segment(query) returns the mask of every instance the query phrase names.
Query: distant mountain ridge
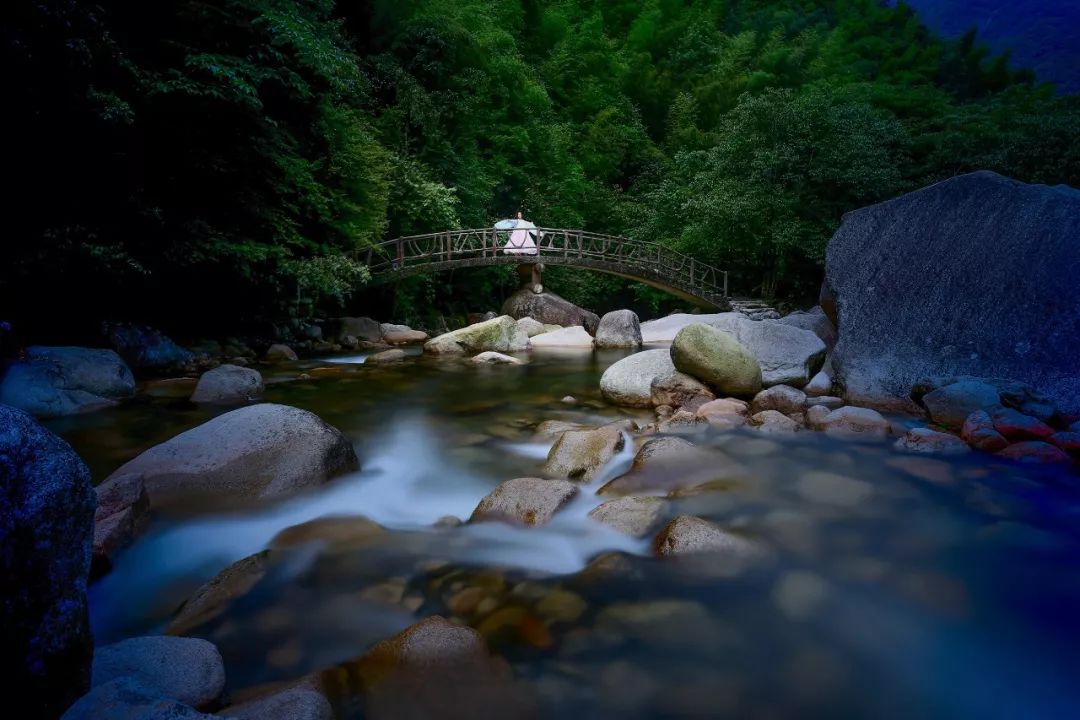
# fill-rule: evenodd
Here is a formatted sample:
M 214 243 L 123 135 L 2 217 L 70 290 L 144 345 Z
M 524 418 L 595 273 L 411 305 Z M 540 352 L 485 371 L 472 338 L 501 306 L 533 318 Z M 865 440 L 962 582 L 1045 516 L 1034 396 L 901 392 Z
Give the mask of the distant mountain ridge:
M 927 26 L 947 36 L 959 36 L 972 27 L 976 27 L 980 38 L 996 52 L 1012 50 L 1013 65 L 1033 68 L 1041 80 L 1053 82 L 1065 92 L 1080 92 L 1080 0 L 902 0 L 916 10 Z

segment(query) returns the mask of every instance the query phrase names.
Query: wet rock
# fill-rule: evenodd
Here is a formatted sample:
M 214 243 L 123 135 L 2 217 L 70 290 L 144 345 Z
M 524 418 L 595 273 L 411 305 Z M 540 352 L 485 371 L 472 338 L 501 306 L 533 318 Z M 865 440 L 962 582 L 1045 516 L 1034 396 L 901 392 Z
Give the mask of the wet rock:
M 1075 457 L 1080 457 L 1080 432 L 1071 431 L 1069 432 L 1058 432 L 1051 436 L 1048 440 L 1053 445 Z
M 470 361 L 476 364 L 504 364 L 521 365 L 526 364 L 524 360 L 493 351 L 487 351 L 474 356 Z
M 337 548 L 348 547 L 353 549 L 369 546 L 380 540 L 386 531 L 377 523 L 365 517 L 357 515 L 326 515 L 289 527 L 281 531 L 270 541 L 271 549 L 277 549 L 307 545 L 312 543 L 332 545 Z
M 706 520 L 690 515 L 680 515 L 670 521 L 657 535 L 654 540 L 654 552 L 661 557 L 709 552 L 727 554 L 743 557 L 759 554 L 759 549 L 750 541 L 733 534 Z
M 756 394 L 761 388 L 762 376 L 761 369 L 755 357 L 730 334 L 704 324 L 694 324 L 681 329 L 673 341 L 670 352 L 672 362 L 675 368 L 708 384 L 721 394 L 750 396 Z
M 403 350 L 397 349 L 391 349 L 382 351 L 368 357 L 368 362 L 376 364 L 385 364 L 399 362 L 403 360 L 407 357 L 407 353 Z
M 886 464 L 922 480 L 941 485 L 952 485 L 955 481 L 955 477 L 950 464 L 944 461 L 925 457 L 911 456 L 901 456 L 886 459 Z
M 126 482 L 129 476 L 142 475 L 152 508 L 158 508 L 180 500 L 189 501 L 201 496 L 222 499 L 245 500 L 278 498 L 321 484 L 342 473 L 355 469 L 358 463 L 352 444 L 339 432 L 308 411 L 283 405 L 259 404 L 228 412 L 147 450 L 115 471 L 103 484 Z
M 657 406 L 667 405 L 676 408 L 682 407 L 694 403 L 701 405 L 716 399 L 709 387 L 689 375 L 673 370 L 672 372 L 655 377 L 652 381 L 650 389 L 652 405 Z
M 424 347 L 425 352 L 436 354 L 464 354 L 470 352 L 494 351 L 499 352 L 521 352 L 529 346 L 529 338 L 511 317 L 504 315 L 496 318 L 471 325 L 439 336 L 427 342 Z
M 994 453 L 1008 447 L 1009 441 L 997 431 L 989 414 L 984 409 L 973 412 L 965 419 L 961 431 L 961 438 L 971 446 L 982 451 Z
M 567 478 L 576 482 L 587 482 L 593 479 L 603 468 L 625 445 L 625 438 L 622 431 L 614 427 L 603 427 L 590 430 L 570 430 L 562 433 L 550 450 L 542 473 L 548 477 Z
M 570 395 L 564 396 L 560 401 L 565 404 L 572 405 L 578 402 L 576 398 Z
M 794 433 L 801 429 L 801 424 L 779 412 L 775 410 L 767 410 L 754 414 L 749 420 L 749 426 L 760 432 L 769 433 Z
M 827 406 L 812 406 L 807 409 L 804 416 L 807 427 L 816 431 L 823 431 L 826 427 L 825 422 L 829 415 L 832 411 Z
M 1036 418 L 1025 415 L 1012 408 L 998 407 L 989 412 L 994 429 L 1010 441 L 1033 440 L 1046 440 L 1057 431 Z
M 381 324 L 368 317 L 341 317 L 336 320 L 337 332 L 337 337 L 341 339 L 352 337 L 358 340 L 373 342 L 381 342 L 383 335 Z
M 806 394 L 802 391 L 785 385 L 776 385 L 760 392 L 755 396 L 751 405 L 751 415 L 771 410 L 786 415 L 803 411 L 808 403 Z
M 535 433 L 538 438 L 555 438 L 569 430 L 581 430 L 592 429 L 587 426 L 574 422 L 555 420 L 548 420 L 540 423 L 536 428 Z
M 194 355 L 189 351 L 181 347 L 159 331 L 149 327 L 123 324 L 115 324 L 105 326 L 105 333 L 109 343 L 131 368 L 160 373 L 187 369 L 194 359 Z
M 0 616 L 3 638 L 0 654 L 3 659 L 5 694 L 12 707 L 31 708 L 33 717 L 56 717 L 89 687 L 92 640 L 88 616 L 86 590 L 90 566 L 95 500 L 89 470 L 68 444 L 41 426 L 27 413 L 0 404 L 0 585 L 3 589 Z
M 201 376 L 191 398 L 192 403 L 237 404 L 255 401 L 262 397 L 265 387 L 262 376 L 257 370 L 226 364 L 208 371 Z
M 797 311 L 781 318 L 776 322 L 812 332 L 819 337 L 829 350 L 833 348 L 838 338 L 836 328 L 820 306 L 816 306 L 808 311 Z
M 593 338 L 582 326 L 571 326 L 533 336 L 530 340 L 531 346 L 535 348 L 593 348 Z
M 1068 454 L 1058 447 L 1042 441 L 1027 441 L 1014 444 L 996 453 L 997 457 L 1028 464 L 1069 464 L 1073 461 Z
M 600 386 L 603 397 L 608 401 L 617 405 L 636 407 L 650 407 L 652 403 L 652 383 L 655 378 L 672 374 L 675 370 L 669 351 L 664 348 L 639 352 L 622 359 L 609 366 L 601 377 Z
M 965 421 L 972 413 L 980 410 L 989 411 L 998 408 L 1000 404 L 1000 396 L 997 388 L 989 384 L 973 380 L 955 383 L 939 388 L 923 396 L 922 400 L 933 421 L 947 428 L 957 430 L 961 429 Z
M 216 716 L 202 713 L 174 699 L 164 697 L 147 688 L 132 677 L 123 677 L 98 686 L 81 698 L 63 714 L 62 720 L 211 720 Z
M 668 502 L 660 497 L 646 496 L 627 496 L 605 502 L 591 511 L 589 517 L 627 535 L 635 537 L 642 537 L 653 531 L 661 520 Z
M 912 428 L 901 438 L 895 444 L 895 448 L 902 451 L 908 452 L 934 454 L 946 454 L 951 455 L 967 453 L 970 449 L 965 441 L 954 435 L 935 431 L 928 428 Z
M 617 310 L 606 313 L 600 320 L 595 333 L 595 345 L 596 349 L 615 348 L 633 348 L 640 347 L 642 343 L 642 336 L 638 316 L 632 310 Z
M 583 309 L 551 292 L 535 293 L 529 288 L 523 288 L 510 296 L 503 305 L 502 313 L 516 319 L 530 317 L 546 325 L 551 324 L 563 326 L 583 326 L 590 335 L 596 333 L 599 323 L 599 318 L 596 314 Z
M 854 507 L 870 499 L 873 494 L 873 487 L 866 482 L 834 473 L 819 471 L 811 471 L 801 476 L 796 485 L 796 490 L 801 497 L 811 502 L 840 507 Z
M 978 172 L 946 180 L 893 200 L 848 213 L 827 247 L 826 284 L 839 305 L 839 338 L 833 357 L 849 401 L 903 399 L 916 380 L 952 374 L 1010 377 L 1045 390 L 1053 403 L 1080 408 L 1080 332 L 1080 304 L 1076 303 L 1076 268 L 1080 266 L 1080 245 L 1076 241 L 1077 218 L 1080 214 L 1080 191 L 1063 186 L 1026 185 L 990 172 Z M 957 430 L 970 412 L 987 407 L 969 407 L 947 427 Z
M 577 486 L 568 481 L 537 478 L 518 478 L 503 482 L 484 498 L 480 502 L 470 518 L 470 522 L 490 520 L 503 521 L 531 527 L 547 524 L 558 510 L 571 500 L 577 492 Z
M 170 635 L 183 635 L 219 616 L 233 600 L 244 595 L 254 587 L 266 574 L 269 551 L 262 551 L 231 564 L 195 592 L 184 604 L 176 616 L 170 623 L 167 630 Z
M 807 407 L 822 406 L 831 410 L 839 408 L 844 406 L 844 402 L 841 398 L 833 396 L 817 396 L 815 397 L 809 397 L 806 403 Z
M 5 373 L 0 366 L 0 404 L 8 405 L 44 418 L 74 414 L 111 406 L 135 394 L 135 383 L 132 373 L 119 355 L 111 350 L 91 349 L 75 347 L 31 347 L 26 350 L 26 359 L 10 363 Z
M 96 490 L 97 504 L 94 519 L 93 557 L 95 575 L 109 569 L 113 557 L 120 550 L 127 547 L 144 532 L 149 522 L 149 500 L 142 475 L 131 475 L 117 482 L 101 484 Z
M 224 690 L 225 672 L 221 655 L 212 643 L 201 639 L 164 636 L 134 637 L 111 645 L 97 648 L 94 656 L 92 685 L 96 687 L 121 678 L 130 677 L 158 696 L 171 698 L 198 708 L 205 708 L 219 698 Z
M 292 687 L 225 708 L 217 715 L 235 720 L 334 720 L 335 716 L 331 704 L 323 694 L 315 690 L 301 687 Z
M 606 484 L 598 491 L 597 495 L 624 495 L 665 493 L 682 488 L 691 487 L 713 480 L 729 478 L 744 473 L 744 468 L 725 454 L 719 451 L 701 448 L 681 438 L 665 436 L 649 439 L 638 449 L 630 471 Z
M 288 345 L 282 344 L 273 344 L 268 349 L 264 357 L 269 362 L 293 362 L 298 360 L 298 355 Z
M 733 398 L 723 398 L 711 401 L 697 408 L 695 414 L 706 419 L 710 419 L 715 416 L 736 416 L 747 417 L 749 414 L 750 405 L 745 401 Z
M 881 414 L 873 410 L 851 406 L 847 406 L 831 411 L 822 422 L 822 428 L 828 435 L 850 440 L 872 440 L 883 439 L 888 436 L 891 430 L 891 425 Z
M 709 423 L 706 419 L 698 417 L 693 413 L 684 409 L 680 409 L 661 421 L 657 427 L 658 432 L 665 433 L 691 433 L 703 428 Z
M 425 332 L 416 330 L 409 330 L 407 331 L 402 331 L 385 333 L 382 338 L 382 341 L 389 345 L 395 346 L 417 344 L 422 343 L 429 339 L 429 335 Z
M 525 331 L 529 338 L 548 332 L 544 324 L 533 318 L 528 316 L 517 319 L 517 323 L 520 328 Z
M 440 616 L 433 616 L 411 626 L 392 638 L 379 643 L 360 659 L 350 664 L 350 671 L 357 674 L 365 690 L 363 697 L 363 716 L 372 720 L 407 718 L 481 717 L 502 720 L 535 717 L 536 713 L 529 695 L 512 683 L 509 666 L 501 659 L 490 655 L 481 634 L 470 628 L 453 625 Z

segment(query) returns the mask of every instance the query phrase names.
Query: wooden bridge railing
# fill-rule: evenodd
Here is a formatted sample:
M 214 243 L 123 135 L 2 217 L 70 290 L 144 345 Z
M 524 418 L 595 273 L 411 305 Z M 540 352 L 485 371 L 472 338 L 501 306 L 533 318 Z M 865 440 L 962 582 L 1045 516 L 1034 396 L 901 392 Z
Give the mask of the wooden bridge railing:
M 403 237 L 385 241 L 370 249 L 357 254 L 357 259 L 366 262 L 374 278 L 432 270 L 479 265 L 543 263 L 597 268 L 661 283 L 708 300 L 729 298 L 728 273 L 655 243 L 636 241 L 627 238 L 569 229 L 536 228 L 533 237 L 537 246 L 536 254 L 504 253 L 513 230 L 483 228 L 447 231 Z

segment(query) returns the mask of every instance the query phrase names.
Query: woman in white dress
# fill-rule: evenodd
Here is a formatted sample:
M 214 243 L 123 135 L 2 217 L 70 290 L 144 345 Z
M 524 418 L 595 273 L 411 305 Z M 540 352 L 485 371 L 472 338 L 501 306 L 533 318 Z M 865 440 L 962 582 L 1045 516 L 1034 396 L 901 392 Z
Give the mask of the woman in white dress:
M 537 254 L 538 250 L 535 240 L 536 234 L 536 227 L 532 222 L 524 220 L 522 213 L 518 212 L 515 220 L 511 221 L 513 225 L 507 223 L 506 227 L 513 227 L 509 239 L 504 248 L 504 254 L 524 254 L 533 255 Z M 503 221 L 500 225 L 507 222 Z

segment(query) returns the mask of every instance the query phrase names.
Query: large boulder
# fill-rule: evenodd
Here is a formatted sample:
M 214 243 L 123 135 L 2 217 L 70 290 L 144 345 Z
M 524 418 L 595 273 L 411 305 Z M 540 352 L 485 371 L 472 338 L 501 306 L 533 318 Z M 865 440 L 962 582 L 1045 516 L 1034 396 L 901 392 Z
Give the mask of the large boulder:
M 625 436 L 619 428 L 611 426 L 605 426 L 589 430 L 568 430 L 560 435 L 550 450 L 543 471 L 546 476 L 569 479 L 576 482 L 587 482 L 593 479 L 604 467 L 625 445 Z
M 338 431 L 308 411 L 277 404 L 259 404 L 228 412 L 149 449 L 119 468 L 98 489 L 99 494 L 111 484 L 128 483 L 133 476 L 142 478 L 152 507 L 157 508 L 181 501 L 194 502 L 200 497 L 236 501 L 278 498 L 322 484 L 339 474 L 357 468 L 358 462 L 352 444 Z
M 531 317 L 525 316 L 517 320 L 517 324 L 524 330 L 529 338 L 548 332 L 548 330 L 543 323 Z
M 572 326 L 536 335 L 530 339 L 530 345 L 534 348 L 586 348 L 591 349 L 593 345 L 593 338 L 582 326 Z
M 675 370 L 669 351 L 664 348 L 639 352 L 622 359 L 608 367 L 601 377 L 600 386 L 603 397 L 608 401 L 617 405 L 636 407 L 650 407 L 652 399 L 652 384 L 655 378 L 672 374 Z
M 636 348 L 642 345 L 642 336 L 638 316 L 633 311 L 624 309 L 609 312 L 601 318 L 595 334 L 595 347 L 599 349 L 610 348 Z
M 494 351 L 499 352 L 519 352 L 527 349 L 530 341 L 526 333 L 510 316 L 505 315 L 489 320 L 483 321 L 439 336 L 428 341 L 424 347 L 426 352 L 434 354 L 461 354 L 472 352 Z
M 266 388 L 261 374 L 257 370 L 226 364 L 205 372 L 200 378 L 191 399 L 195 403 L 238 404 L 259 400 Z
M 720 394 L 752 396 L 761 390 L 762 370 L 754 356 L 729 333 L 704 324 L 692 324 L 679 331 L 672 344 L 670 352 L 672 361 L 676 369 L 694 377 L 711 386 Z
M 26 359 L 11 364 L 0 380 L 0 403 L 21 409 L 40 417 L 57 417 L 110 406 L 135 394 L 135 381 L 129 368 L 117 353 L 111 350 L 74 347 L 30 347 L 26 353 Z
M 921 379 L 953 375 L 1012 378 L 1035 386 L 1068 414 L 1080 413 L 1080 304 L 1077 299 L 1076 269 L 1080 264 L 1080 191 L 1063 186 L 1027 185 L 990 172 L 979 172 L 947 180 L 891 201 L 848 213 L 827 249 L 826 282 L 837 303 L 839 340 L 833 355 L 835 369 L 848 401 L 903 406 L 913 384 Z
M 815 306 L 811 310 L 794 312 L 777 320 L 778 323 L 793 326 L 812 332 L 821 339 L 829 350 L 834 347 L 838 338 L 835 326 L 820 306 Z
M 383 335 L 383 329 L 381 324 L 369 317 L 341 317 L 336 320 L 337 336 L 339 340 L 350 337 L 370 342 L 381 342 Z
M 784 384 L 799 388 L 805 386 L 823 366 L 827 351 L 825 343 L 813 332 L 776 320 L 753 321 L 739 314 L 720 314 L 706 322 L 711 326 L 730 333 L 757 361 L 761 369 L 763 387 Z
M 86 592 L 90 564 L 95 500 L 89 470 L 68 444 L 38 424 L 29 414 L 0 404 L 0 598 L 0 627 L 4 628 L 0 653 L 7 698 L 12 708 L 30 709 L 29 717 L 56 717 L 89 688 L 92 651 Z
M 530 288 L 522 288 L 509 297 L 502 306 L 502 314 L 516 319 L 531 317 L 544 324 L 553 324 L 563 326 L 583 326 L 590 335 L 595 333 L 599 324 L 599 318 L 596 314 L 581 308 L 551 292 L 535 293 Z
M 132 368 L 159 373 L 186 369 L 194 359 L 193 353 L 181 347 L 169 338 L 153 328 L 135 325 L 117 324 L 105 327 L 106 335 L 111 345 Z
M 203 639 L 165 636 L 148 636 L 131 638 L 97 649 L 93 662 L 92 685 L 96 687 L 124 677 L 133 678 L 149 690 L 163 697 L 172 698 L 188 705 L 203 708 L 215 702 L 223 693 L 225 682 L 225 670 L 221 655 L 213 644 Z
M 736 318 L 747 319 L 741 313 L 734 312 L 707 314 L 673 313 L 665 317 L 643 322 L 640 325 L 644 344 L 663 344 L 670 345 L 679 331 L 692 324 L 722 324 L 731 321 Z
M 537 478 L 516 478 L 502 483 L 480 501 L 472 514 L 471 522 L 490 520 L 502 521 L 525 526 L 538 526 L 546 524 L 552 519 L 555 513 L 574 497 L 578 490 L 577 486 L 569 481 Z

